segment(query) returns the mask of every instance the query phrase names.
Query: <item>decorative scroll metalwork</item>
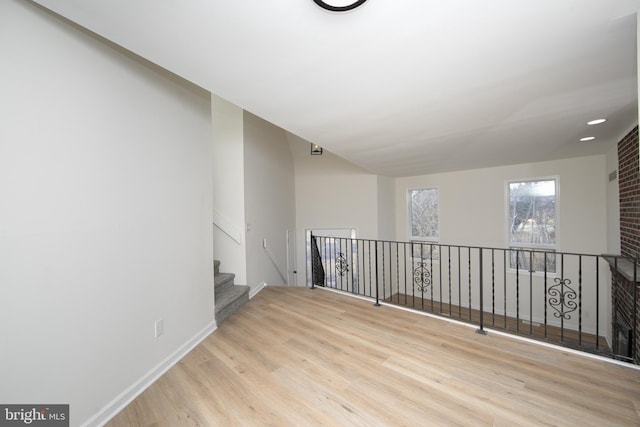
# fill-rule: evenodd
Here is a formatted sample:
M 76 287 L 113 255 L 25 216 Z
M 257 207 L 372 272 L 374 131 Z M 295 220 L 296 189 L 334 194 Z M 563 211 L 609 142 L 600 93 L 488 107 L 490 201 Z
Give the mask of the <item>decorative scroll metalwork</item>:
M 339 252 L 336 258 L 336 269 L 338 273 L 339 273 L 341 277 L 344 277 L 345 275 L 349 270 L 349 265 L 344 254 L 344 253 Z
M 577 294 L 575 290 L 569 286 L 572 280 L 566 279 L 555 278 L 554 281 L 556 284 L 550 287 L 548 291 L 549 299 L 548 301 L 550 306 L 555 310 L 554 315 L 556 318 L 560 318 L 568 320 L 571 319 L 570 313 L 576 310 L 578 305 L 575 301 Z
M 413 272 L 414 282 L 418 291 L 423 292 L 427 292 L 431 284 L 431 274 L 425 262 L 418 262 L 415 267 Z

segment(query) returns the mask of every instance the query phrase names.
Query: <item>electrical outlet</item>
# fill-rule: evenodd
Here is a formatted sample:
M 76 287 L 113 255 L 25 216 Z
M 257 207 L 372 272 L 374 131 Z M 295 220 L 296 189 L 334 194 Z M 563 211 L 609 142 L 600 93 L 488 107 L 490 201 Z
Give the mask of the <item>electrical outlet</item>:
M 164 334 L 164 323 L 163 319 L 160 319 L 155 321 L 155 338 L 157 338 Z

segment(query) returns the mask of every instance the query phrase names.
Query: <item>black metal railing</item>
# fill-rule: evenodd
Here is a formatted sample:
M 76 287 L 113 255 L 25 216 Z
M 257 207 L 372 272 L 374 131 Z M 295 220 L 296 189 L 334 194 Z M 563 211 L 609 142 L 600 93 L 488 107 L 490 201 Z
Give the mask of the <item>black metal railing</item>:
M 373 299 L 376 305 L 383 303 L 398 305 L 427 312 L 477 325 L 479 333 L 484 333 L 486 328 L 497 329 L 539 340 L 635 363 L 639 361 L 637 337 L 639 319 L 637 299 L 637 264 L 635 260 L 616 256 L 559 252 L 522 248 L 497 248 L 439 244 L 423 242 L 403 242 L 317 236 L 312 236 L 312 286 L 322 286 Z M 615 288 L 625 280 L 632 282 L 623 298 Z M 617 273 L 622 262 L 627 266 L 626 278 Z M 619 333 L 621 323 L 628 325 L 623 333 Z

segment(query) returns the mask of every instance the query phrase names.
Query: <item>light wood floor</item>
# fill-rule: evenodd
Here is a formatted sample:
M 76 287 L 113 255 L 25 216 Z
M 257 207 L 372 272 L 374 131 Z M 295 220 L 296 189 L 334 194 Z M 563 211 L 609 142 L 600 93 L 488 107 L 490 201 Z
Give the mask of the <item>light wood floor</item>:
M 108 426 L 396 426 L 544 426 L 640 426 L 640 371 L 492 334 L 483 337 L 470 328 L 389 307 L 373 307 L 371 303 L 321 289 L 267 287 L 112 420 Z
M 548 324 L 546 330 L 543 324 L 529 323 L 527 318 L 518 319 L 484 311 L 484 327 L 505 331 L 509 333 L 526 337 L 557 345 L 563 345 L 578 349 L 583 349 L 594 354 L 607 355 L 613 355 L 613 351 L 609 346 L 605 337 L 596 337 L 595 335 L 583 332 L 580 335 L 577 331 L 566 328 L 562 329 Z M 416 296 L 401 294 L 396 294 L 383 300 L 386 302 L 454 319 L 479 325 L 480 311 L 459 306 Z M 599 347 L 596 347 L 596 340 L 599 340 Z

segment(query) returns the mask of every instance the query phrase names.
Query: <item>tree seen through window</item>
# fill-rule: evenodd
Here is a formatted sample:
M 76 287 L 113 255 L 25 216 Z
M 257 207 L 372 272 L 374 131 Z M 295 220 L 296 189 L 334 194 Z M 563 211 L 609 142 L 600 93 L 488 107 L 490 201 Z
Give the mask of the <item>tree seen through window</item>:
M 532 271 L 542 271 L 555 272 L 555 255 L 551 252 L 555 250 L 556 238 L 556 179 L 513 182 L 509 183 L 509 241 L 511 248 L 511 267 Z

